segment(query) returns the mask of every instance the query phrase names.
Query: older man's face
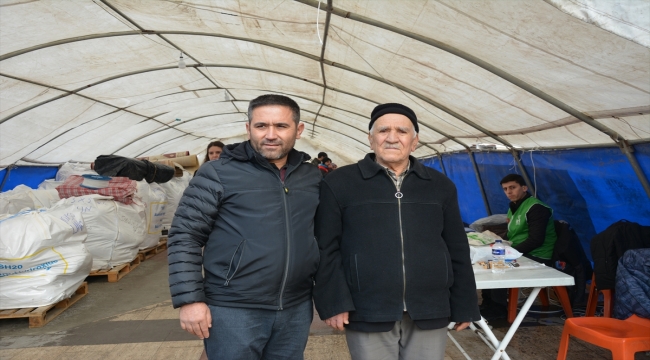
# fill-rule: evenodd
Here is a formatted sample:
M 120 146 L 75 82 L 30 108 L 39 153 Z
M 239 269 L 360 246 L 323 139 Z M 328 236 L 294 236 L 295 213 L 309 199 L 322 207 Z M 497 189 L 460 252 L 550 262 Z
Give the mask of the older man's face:
M 386 166 L 404 163 L 415 149 L 419 139 L 409 118 L 400 114 L 386 114 L 376 120 L 369 135 L 370 146 L 376 155 L 377 162 L 382 165 Z

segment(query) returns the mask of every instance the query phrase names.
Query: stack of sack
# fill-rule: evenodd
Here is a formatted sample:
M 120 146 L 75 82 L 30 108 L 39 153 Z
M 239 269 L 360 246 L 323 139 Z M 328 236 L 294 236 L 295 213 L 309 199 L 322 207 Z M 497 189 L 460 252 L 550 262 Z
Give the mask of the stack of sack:
M 64 182 L 56 187 L 61 198 L 94 194 L 110 196 L 116 201 L 126 205 L 135 205 L 138 209 L 143 208 L 145 225 L 139 223 L 140 214 L 136 222 L 141 226 L 144 238 L 140 241 L 136 241 L 136 236 L 128 236 L 124 239 L 112 237 L 118 243 L 112 244 L 113 248 L 124 248 L 129 247 L 138 242 L 137 249 L 146 249 L 158 245 L 163 230 L 163 219 L 166 213 L 167 197 L 164 189 L 158 184 L 150 181 L 169 181 L 173 175 L 173 168 L 156 165 L 154 170 L 149 169 L 150 165 L 140 166 L 143 161 L 115 156 L 103 156 L 98 157 L 93 165 L 96 172 L 92 170 L 90 165 L 73 164 L 65 163 L 57 173 L 56 180 Z M 112 177 L 107 188 L 99 189 L 90 189 L 80 186 L 83 182 L 81 175 L 98 175 Z M 97 257 L 97 263 L 92 266 L 110 267 L 118 265 L 117 260 L 107 260 L 105 251 L 100 255 L 99 249 L 93 245 L 90 245 L 92 254 Z M 106 249 L 110 246 L 105 243 L 100 247 Z M 119 205 L 114 205 L 118 210 L 125 209 Z M 107 242 L 109 237 L 105 237 L 102 241 Z M 121 263 L 132 261 L 132 258 Z M 121 243 L 123 239 L 127 243 Z
M 10 309 L 51 305 L 70 297 L 79 287 L 91 271 L 92 257 L 83 244 L 87 236 L 81 213 L 73 207 L 62 203 L 58 203 L 49 209 L 31 210 L 21 212 L 17 214 L 0 216 L 0 290 L 0 309 Z
M 173 217 L 173 211 L 167 216 L 168 192 L 176 207 L 191 176 L 187 173 L 164 186 L 146 181 L 135 181 L 126 177 L 113 177 L 108 183 L 108 188 L 94 189 L 80 186 L 84 180 L 81 175 L 99 175 L 87 165 L 66 163 L 61 167 L 54 180 L 45 180 L 36 191 L 23 185 L 0 195 L 0 240 L 0 309 L 10 309 L 51 305 L 71 296 L 79 287 L 91 270 L 109 269 L 117 265 L 130 262 L 137 256 L 139 250 L 158 245 L 166 216 Z M 164 165 L 156 165 L 151 180 L 168 181 L 170 176 Z

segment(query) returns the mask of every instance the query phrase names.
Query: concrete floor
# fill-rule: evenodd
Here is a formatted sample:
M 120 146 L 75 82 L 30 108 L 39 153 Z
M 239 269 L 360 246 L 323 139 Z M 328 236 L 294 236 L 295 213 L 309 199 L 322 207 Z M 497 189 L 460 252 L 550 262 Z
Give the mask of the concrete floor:
M 89 294 L 42 328 L 29 329 L 27 319 L 5 319 L 0 322 L 0 360 L 76 359 L 139 359 L 199 359 L 202 349 L 202 342 L 182 330 L 178 321 L 178 311 L 172 308 L 167 283 L 166 251 L 148 260 L 116 283 L 108 283 L 104 277 L 92 277 L 87 280 L 89 284 Z M 512 359 L 555 360 L 562 330 L 562 321 L 559 317 L 539 319 L 528 316 L 506 350 Z M 330 329 L 315 316 L 304 357 L 309 360 L 326 360 L 350 359 L 344 334 Z M 576 360 L 611 359 L 611 352 L 578 340 L 571 340 L 568 359 Z M 472 331 L 468 330 L 452 334 L 473 359 L 490 359 L 491 353 Z M 446 350 L 445 360 L 464 360 L 465 356 L 449 340 Z M 491 323 L 497 338 L 502 338 L 509 326 L 504 320 Z M 638 353 L 636 359 L 650 359 L 644 354 Z

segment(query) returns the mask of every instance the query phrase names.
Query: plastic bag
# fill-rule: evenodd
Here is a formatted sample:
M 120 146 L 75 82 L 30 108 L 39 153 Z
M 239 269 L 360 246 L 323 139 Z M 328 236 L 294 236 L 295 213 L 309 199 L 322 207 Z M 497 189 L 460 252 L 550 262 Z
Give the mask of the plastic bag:
M 492 230 L 492 228 L 500 228 L 505 227 L 507 230 L 507 214 L 495 214 L 490 216 L 479 219 L 475 221 L 469 225 L 470 228 L 478 232 L 483 232 L 487 230 Z
M 144 179 L 149 183 L 155 182 L 158 183 L 164 183 L 172 179 L 175 172 L 174 168 L 166 165 L 153 163 L 146 160 L 141 160 L 113 155 L 101 155 L 95 159 L 95 170 L 101 175 L 114 177 L 113 176 L 127 177 L 132 180 L 140 181 Z
M 473 232 L 467 233 L 468 241 L 470 245 L 477 246 L 488 245 L 494 243 L 498 239 L 502 239 L 499 236 L 489 231 L 485 231 L 481 233 Z
M 65 181 L 69 176 L 74 175 L 79 175 L 88 174 L 99 175 L 95 171 L 91 169 L 89 164 L 73 163 L 69 163 L 67 162 L 60 167 L 56 175 L 55 180 L 58 181 Z
M 492 259 L 492 246 L 470 246 L 470 253 L 471 263 L 474 264 L 481 261 L 486 261 Z M 513 260 L 517 259 L 523 255 L 523 254 L 518 251 L 510 246 L 506 246 L 506 260 Z

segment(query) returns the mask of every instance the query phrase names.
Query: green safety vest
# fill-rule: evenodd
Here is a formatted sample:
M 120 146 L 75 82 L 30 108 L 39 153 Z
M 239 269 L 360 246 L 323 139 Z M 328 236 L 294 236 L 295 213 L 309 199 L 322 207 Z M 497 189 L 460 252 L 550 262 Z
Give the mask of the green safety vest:
M 553 211 L 550 207 L 534 197 L 529 197 L 522 203 L 513 215 L 509 208 L 507 215 L 508 221 L 508 238 L 512 243 L 515 246 L 525 241 L 529 235 L 529 228 L 526 217 L 527 213 L 534 204 L 539 204 L 548 208 L 552 212 L 548 222 L 545 233 L 545 237 L 543 245 L 529 252 L 532 255 L 542 259 L 551 259 L 554 247 L 557 239 L 557 235 L 554 226 Z

